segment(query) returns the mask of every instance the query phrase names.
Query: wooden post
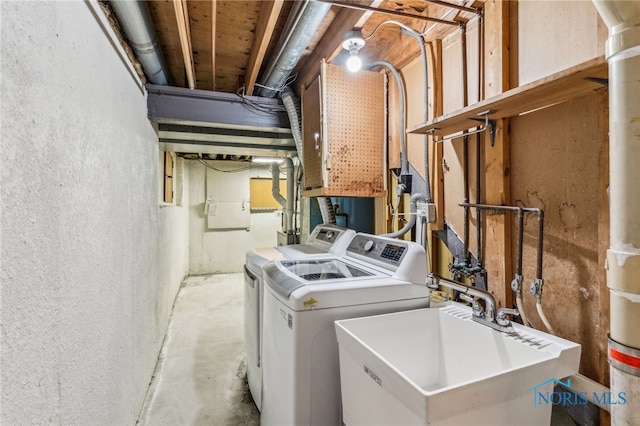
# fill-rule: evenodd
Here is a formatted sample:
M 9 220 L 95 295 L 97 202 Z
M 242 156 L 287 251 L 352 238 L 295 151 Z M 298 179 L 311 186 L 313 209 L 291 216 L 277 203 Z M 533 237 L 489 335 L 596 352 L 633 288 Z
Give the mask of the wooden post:
M 509 68 L 510 61 L 509 54 L 509 2 L 501 0 L 489 0 L 484 5 L 484 36 L 485 40 L 484 47 L 485 80 L 484 91 L 485 99 L 498 95 L 510 89 Z
M 598 119 L 598 138 L 600 150 L 599 155 L 598 210 L 598 270 L 597 279 L 599 291 L 599 332 L 597 337 L 599 357 L 599 382 L 609 387 L 609 366 L 607 350 L 608 346 L 607 335 L 609 330 L 610 312 L 610 300 L 606 277 L 605 263 L 610 242 L 609 234 L 610 230 L 610 219 L 608 189 L 609 185 L 609 106 L 608 89 L 598 89 L 599 114 Z M 610 415 L 607 411 L 600 409 L 600 425 L 610 425 Z
M 484 212 L 484 265 L 488 274 L 487 279 L 488 289 L 493 295 L 499 307 L 512 307 L 514 300 L 510 284 L 512 277 L 511 248 L 511 213 L 492 214 Z M 509 1 L 490 0 L 485 3 L 484 51 L 485 75 L 484 94 L 486 98 L 498 95 L 509 89 Z M 484 197 L 486 204 L 510 205 L 510 158 L 508 124 L 508 119 L 497 119 L 494 146 L 491 146 L 489 133 L 485 132 L 483 152 L 485 172 Z
M 437 219 L 435 223 L 430 224 L 428 228 L 431 236 L 434 230 L 435 231 L 444 229 L 444 179 L 442 166 L 443 156 L 443 143 L 433 144 L 433 137 L 430 137 L 430 162 L 429 166 L 432 191 L 432 199 L 436 206 L 437 215 Z M 435 40 L 430 46 L 430 54 L 432 67 L 429 73 L 431 80 L 429 84 L 433 89 L 430 98 L 432 101 L 430 118 L 440 116 L 443 112 L 442 77 L 442 40 Z
M 498 307 L 512 307 L 514 301 L 510 285 L 512 277 L 511 248 L 511 227 L 512 221 L 511 214 L 503 212 L 495 214 L 485 211 L 483 215 L 485 219 L 484 224 L 484 263 L 488 273 L 488 289 L 496 300 Z M 508 128 L 508 119 L 497 120 L 495 144 L 491 146 L 489 136 L 485 137 L 484 150 L 485 180 L 485 198 L 487 204 L 500 205 L 510 205 L 509 147 Z

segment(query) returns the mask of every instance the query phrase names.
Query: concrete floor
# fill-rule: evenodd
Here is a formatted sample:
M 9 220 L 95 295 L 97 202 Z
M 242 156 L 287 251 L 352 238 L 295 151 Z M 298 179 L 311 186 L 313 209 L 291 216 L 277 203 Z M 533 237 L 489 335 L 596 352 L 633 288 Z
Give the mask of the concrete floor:
M 244 278 L 242 273 L 205 276 L 194 276 L 186 278 L 178 294 L 166 336 L 153 379 L 150 385 L 138 424 L 151 426 L 164 425 L 170 426 L 187 425 L 244 426 L 259 425 L 259 413 L 252 400 L 246 380 L 246 370 L 243 331 L 243 294 Z M 576 425 L 561 407 L 554 407 L 551 426 Z
M 164 344 L 156 368 L 138 423 L 140 425 L 219 425 L 224 426 L 259 425 L 259 413 L 253 402 L 247 385 L 243 330 L 243 292 L 244 278 L 242 273 L 205 276 L 194 276 L 186 278 L 177 296 Z

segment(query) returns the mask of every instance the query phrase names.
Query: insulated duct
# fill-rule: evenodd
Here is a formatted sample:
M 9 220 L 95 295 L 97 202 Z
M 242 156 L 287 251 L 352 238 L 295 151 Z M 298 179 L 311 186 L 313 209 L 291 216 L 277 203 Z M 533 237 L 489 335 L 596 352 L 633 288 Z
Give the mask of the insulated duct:
M 282 100 L 288 114 L 289 120 L 291 127 L 299 158 L 303 158 L 303 146 L 301 126 L 300 102 L 289 87 L 285 87 L 280 93 L 280 97 Z M 332 202 L 329 197 L 319 197 L 317 199 L 324 224 L 336 224 L 336 217 Z M 291 195 L 289 198 L 292 199 Z
M 170 79 L 167 66 L 163 55 L 158 44 L 156 33 L 145 1 L 139 1 L 111 0 L 110 4 L 113 9 L 124 32 L 130 44 L 142 66 L 145 74 L 151 83 L 161 85 L 168 85 Z
M 611 369 L 611 391 L 614 397 L 622 392 L 626 393 L 626 404 L 611 405 L 611 421 L 613 425 L 623 425 L 640 424 L 640 330 L 637 325 L 640 321 L 640 203 L 637 185 L 640 180 L 640 117 L 640 66 L 640 2 L 619 0 L 592 0 L 595 6 L 609 29 L 609 37 L 604 48 L 609 68 L 610 183 L 609 192 L 610 214 L 610 247 L 607 252 L 607 284 L 610 290 L 610 333 L 608 353 Z
M 284 105 L 287 112 L 292 132 L 299 158 L 303 158 L 303 148 L 301 126 L 300 102 L 290 87 L 285 87 L 280 93 L 280 97 Z
M 267 68 L 266 76 L 261 82 L 258 95 L 265 97 L 275 97 L 278 92 L 284 85 L 291 72 L 298 62 L 308 46 L 308 45 L 320 26 L 331 6 L 330 4 L 307 0 L 301 7 L 299 12 L 295 17 L 296 22 L 292 27 L 291 32 L 287 35 L 286 42 L 280 51 L 269 64 Z

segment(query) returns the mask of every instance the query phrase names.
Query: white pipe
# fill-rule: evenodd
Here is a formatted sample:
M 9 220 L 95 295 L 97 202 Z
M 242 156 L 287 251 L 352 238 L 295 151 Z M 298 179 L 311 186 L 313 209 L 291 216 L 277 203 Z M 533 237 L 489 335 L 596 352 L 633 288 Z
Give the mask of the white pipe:
M 548 333 L 554 335 L 556 334 L 550 323 L 547 318 L 543 310 L 541 300 L 536 301 L 536 307 L 538 314 L 544 325 L 548 331 Z
M 383 237 L 396 238 L 402 236 L 411 230 L 415 224 L 416 220 L 417 208 L 416 202 L 419 200 L 426 202 L 425 196 L 419 193 L 414 193 L 410 198 L 410 215 L 409 220 L 405 226 L 401 229 L 395 232 L 386 234 L 382 234 Z
M 286 231 L 291 233 L 295 232 L 293 225 L 294 204 L 295 200 L 294 192 L 295 188 L 294 181 L 294 166 L 292 158 L 286 157 L 285 160 L 285 166 L 287 177 L 287 194 L 285 216 L 286 214 Z
M 524 310 L 523 303 L 522 293 L 518 291 L 516 298 L 516 303 L 518 311 L 523 322 L 523 325 L 527 326 L 531 326 L 530 325 L 528 321 Z
M 570 390 L 579 394 L 584 397 L 593 404 L 606 411 L 610 411 L 611 404 L 604 404 L 601 400 L 594 398 L 594 394 L 600 396 L 610 393 L 610 389 L 595 381 L 579 373 L 565 378 L 564 383 L 566 379 L 570 380 L 571 388 Z
M 279 183 L 280 179 L 280 171 L 278 162 L 274 162 L 271 164 L 272 170 L 272 196 L 285 211 L 285 229 L 282 230 L 285 232 L 288 230 L 286 227 L 288 220 L 286 220 L 286 209 L 287 201 L 280 193 Z
M 609 190 L 610 220 L 610 247 L 607 253 L 607 284 L 610 289 L 610 338 L 619 345 L 619 350 L 627 353 L 640 352 L 640 333 L 637 329 L 637 322 L 640 315 L 640 193 L 636 187 L 640 179 L 640 78 L 640 2 L 620 0 L 591 0 L 609 29 L 609 37 L 604 48 L 609 68 L 610 185 Z M 609 355 L 611 362 L 611 389 L 613 396 L 625 391 L 628 397 L 625 403 L 611 406 L 611 421 L 613 425 L 640 424 L 640 373 L 626 367 L 625 363 L 613 363 L 613 349 L 609 343 Z
M 285 199 L 280 193 L 279 181 L 280 177 L 280 173 L 279 164 L 276 162 L 272 163 L 272 195 L 277 202 L 282 206 L 285 217 L 285 222 L 283 231 L 286 233 L 294 231 L 293 228 L 293 223 L 294 191 L 295 187 L 294 182 L 294 169 L 293 160 L 290 158 L 285 158 L 285 163 L 287 179 L 287 198 Z

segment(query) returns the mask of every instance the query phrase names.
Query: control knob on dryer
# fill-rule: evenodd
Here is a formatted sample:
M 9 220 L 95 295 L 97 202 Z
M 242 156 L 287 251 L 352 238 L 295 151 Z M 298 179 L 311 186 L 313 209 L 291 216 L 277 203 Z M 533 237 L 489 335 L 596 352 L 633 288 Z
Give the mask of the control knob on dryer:
M 371 252 L 375 247 L 375 242 L 371 240 L 368 240 L 364 245 L 363 249 L 364 247 L 365 252 Z

